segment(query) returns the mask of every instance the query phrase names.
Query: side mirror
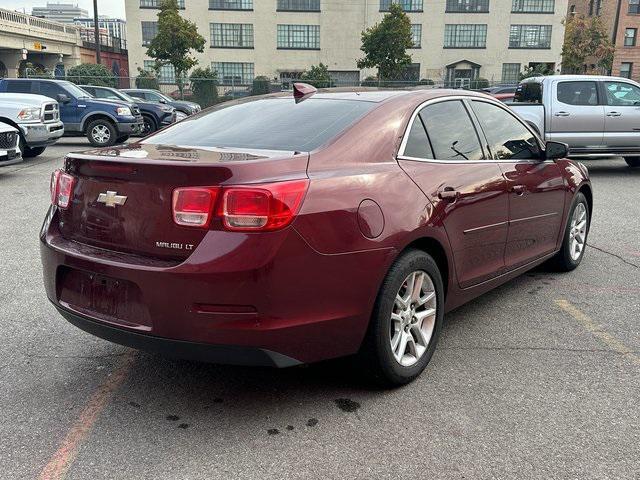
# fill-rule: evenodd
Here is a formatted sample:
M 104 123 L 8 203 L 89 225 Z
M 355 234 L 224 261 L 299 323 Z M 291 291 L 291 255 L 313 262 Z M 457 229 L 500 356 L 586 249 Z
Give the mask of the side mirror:
M 167 102 L 164 98 L 160 98 L 162 99 L 159 99 L 159 103 L 166 104 Z
M 65 94 L 58 94 L 57 97 L 57 101 L 62 104 L 66 104 L 70 102 L 70 98 Z
M 551 141 L 547 141 L 545 147 L 545 153 L 544 158 L 547 160 L 551 160 L 563 158 L 567 157 L 569 153 L 569 147 L 566 143 Z

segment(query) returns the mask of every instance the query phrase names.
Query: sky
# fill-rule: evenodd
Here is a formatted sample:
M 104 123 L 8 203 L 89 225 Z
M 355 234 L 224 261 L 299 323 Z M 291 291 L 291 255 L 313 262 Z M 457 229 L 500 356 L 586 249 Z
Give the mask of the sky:
M 11 10 L 16 10 L 30 14 L 33 6 L 46 6 L 47 1 L 51 3 L 70 3 L 77 4 L 82 8 L 87 9 L 91 17 L 93 14 L 93 0 L 4 0 L 0 0 L 0 8 Z M 125 19 L 125 0 L 98 0 L 98 10 L 100 15 L 105 15 Z

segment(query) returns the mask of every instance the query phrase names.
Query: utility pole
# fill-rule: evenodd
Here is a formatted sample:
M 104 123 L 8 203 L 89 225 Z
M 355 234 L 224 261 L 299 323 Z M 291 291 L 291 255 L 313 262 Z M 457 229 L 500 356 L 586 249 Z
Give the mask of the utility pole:
M 94 14 L 94 32 L 95 40 L 96 56 L 96 60 L 97 64 L 101 64 L 101 50 L 99 30 L 99 22 L 98 11 L 97 0 L 93 0 Z

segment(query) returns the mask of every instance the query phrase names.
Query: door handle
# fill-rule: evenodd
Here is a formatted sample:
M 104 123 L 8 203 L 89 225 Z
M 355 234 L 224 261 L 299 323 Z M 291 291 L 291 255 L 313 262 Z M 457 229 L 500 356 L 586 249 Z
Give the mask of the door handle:
M 455 202 L 460 196 L 460 192 L 453 189 L 453 188 L 449 187 L 445 187 L 444 189 L 438 192 L 438 197 L 443 200 L 446 200 L 451 202 Z
M 526 187 L 523 185 L 516 185 L 511 187 L 511 191 L 517 195 L 520 196 L 524 195 L 524 194 L 526 191 Z
M 608 112 L 607 115 L 609 117 L 620 117 L 622 114 L 619 112 L 611 111 L 613 112 Z
M 570 114 L 569 112 L 561 111 L 554 114 L 557 117 L 566 117 L 570 116 Z

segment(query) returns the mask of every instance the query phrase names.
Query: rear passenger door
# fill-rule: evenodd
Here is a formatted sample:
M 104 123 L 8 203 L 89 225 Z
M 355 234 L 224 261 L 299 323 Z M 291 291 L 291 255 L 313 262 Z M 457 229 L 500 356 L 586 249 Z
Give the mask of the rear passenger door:
M 505 180 L 498 165 L 486 159 L 485 153 L 477 131 L 463 100 L 445 100 L 427 104 L 416 114 L 400 149 L 399 162 L 401 166 L 427 196 L 435 207 L 433 218 L 439 218 L 446 230 L 453 253 L 458 283 L 463 288 L 483 282 L 500 274 L 504 267 L 504 253 L 508 224 L 508 199 Z
M 579 148 L 600 147 L 603 142 L 603 134 L 605 122 L 604 109 L 600 97 L 596 80 L 581 81 L 557 81 L 552 83 L 552 92 L 550 129 L 547 136 L 549 140 L 564 142 L 573 148 Z
M 636 150 L 640 149 L 640 88 L 630 83 L 622 81 L 606 81 L 602 82 L 605 99 L 605 120 L 604 145 L 608 147 L 627 148 Z

